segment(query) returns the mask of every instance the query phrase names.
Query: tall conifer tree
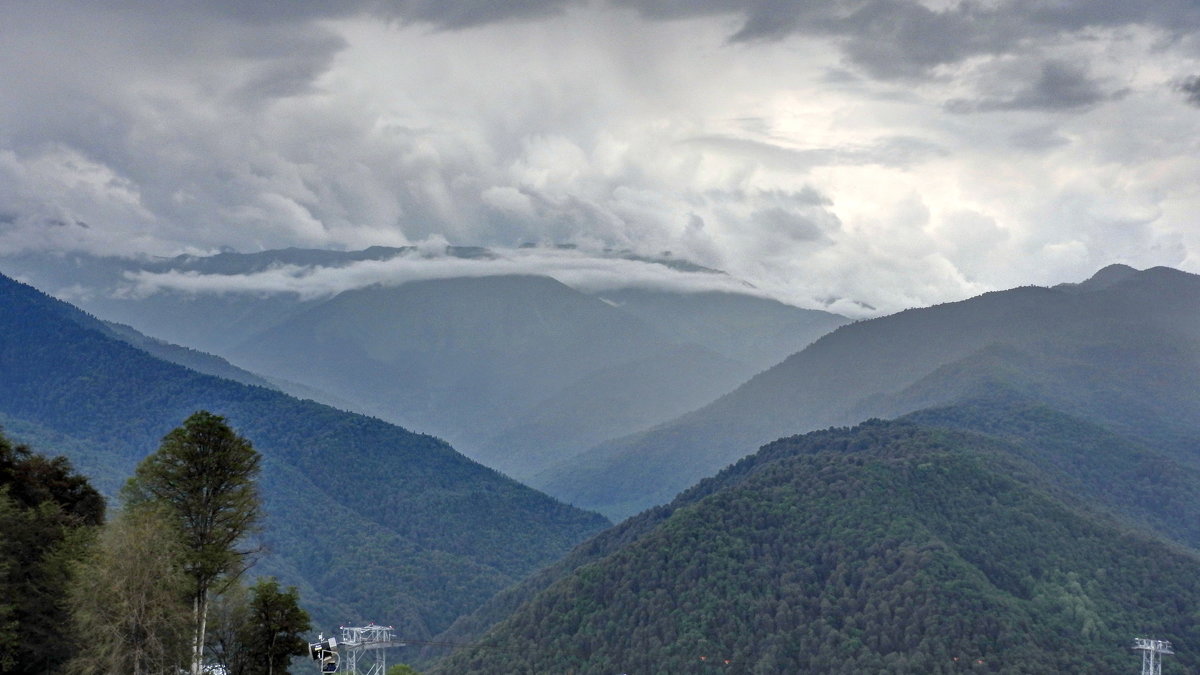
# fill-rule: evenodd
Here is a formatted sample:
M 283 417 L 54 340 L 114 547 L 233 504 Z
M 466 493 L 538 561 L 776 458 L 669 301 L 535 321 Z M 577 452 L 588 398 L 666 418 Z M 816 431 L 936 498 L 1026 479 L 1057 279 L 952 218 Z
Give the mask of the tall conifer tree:
M 141 462 L 123 492 L 126 504 L 134 508 L 143 502 L 164 506 L 177 525 L 184 545 L 184 570 L 192 582 L 191 595 L 193 618 L 191 673 L 197 675 L 202 672 L 208 602 L 212 588 L 222 577 L 236 576 L 245 569 L 251 551 L 241 547 L 244 537 L 252 531 L 260 517 L 260 500 L 255 480 L 260 470 L 260 457 L 249 442 L 235 433 L 226 423 L 224 418 L 206 411 L 198 411 L 165 436 L 158 450 Z

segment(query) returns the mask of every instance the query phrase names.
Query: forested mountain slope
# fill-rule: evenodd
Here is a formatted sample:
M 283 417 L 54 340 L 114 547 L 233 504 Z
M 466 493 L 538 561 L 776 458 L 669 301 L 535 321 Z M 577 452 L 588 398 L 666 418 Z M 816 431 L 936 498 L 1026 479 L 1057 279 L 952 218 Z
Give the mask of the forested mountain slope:
M 579 540 L 607 525 L 601 517 L 568 507 L 461 456 L 442 441 L 372 419 L 292 398 L 277 392 L 204 375 L 158 359 L 90 326 L 92 318 L 27 286 L 0 275 L 0 412 L 16 440 L 29 431 L 40 451 L 66 453 L 84 473 L 97 476 L 99 487 L 111 494 L 141 458 L 156 448 L 162 436 L 196 410 L 205 409 L 222 415 L 265 456 L 262 483 L 267 519 L 263 539 L 271 551 L 260 567 L 300 586 L 306 601 L 322 621 L 387 620 L 408 636 L 432 634 L 500 589 L 559 556 Z
M 777 441 L 680 496 L 673 504 L 646 512 L 596 537 L 530 585 L 524 597 L 512 592 L 493 602 L 519 606 L 486 636 L 439 664 L 437 673 L 694 672 L 947 673 L 1124 672 L 1138 665 L 1128 646 L 1133 636 L 1151 636 L 1184 644 L 1200 644 L 1192 609 L 1200 599 L 1200 560 L 1193 551 L 1136 531 L 1096 500 L 1100 493 L 1075 492 L 1032 460 L 1039 454 L 995 438 L 901 422 L 873 422 L 851 429 L 835 429 Z M 1038 416 L 1036 407 L 1016 405 L 996 416 L 995 427 L 1016 427 Z M 1163 672 L 1189 672 L 1200 666 L 1200 652 L 1181 649 Z M 1124 469 L 1102 460 L 1095 476 L 1082 481 L 1096 487 Z M 1059 436 L 1081 438 L 1102 432 L 1081 424 Z M 967 419 L 976 413 L 941 411 L 941 418 Z M 1069 419 L 1043 411 L 1056 425 L 1071 426 Z M 1136 500 L 1149 496 L 1143 485 L 1130 488 Z M 1042 455 L 1040 462 L 1071 461 Z
M 972 445 L 1009 458 L 1009 467 L 1024 476 L 1031 476 L 1059 499 L 1130 528 L 1146 531 L 1194 550 L 1200 543 L 1200 471 L 1178 463 L 1143 443 L 1116 435 L 1098 425 L 1062 413 L 1012 391 L 1003 389 L 952 406 L 919 411 L 903 418 L 910 423 L 973 432 L 988 437 L 973 440 Z M 580 567 L 598 562 L 651 531 L 680 508 L 688 507 L 717 491 L 737 486 L 748 476 L 777 459 L 776 449 L 788 445 L 775 443 L 688 490 L 668 505 L 652 508 L 583 543 L 562 560 L 516 586 L 503 591 L 471 615 L 459 619 L 440 639 L 454 643 L 469 643 L 548 586 Z M 433 658 L 443 653 L 429 648 L 427 657 Z
M 1181 462 L 1200 462 L 1194 450 L 1200 437 L 1200 277 L 1164 267 L 1141 271 L 1117 267 L 1105 270 L 1090 283 L 1052 288 L 1024 287 L 843 326 L 707 406 L 650 431 L 600 445 L 541 474 L 532 483 L 571 502 L 621 517 L 666 500 L 683 488 L 770 439 L 834 424 L 848 424 L 872 416 L 890 416 L 983 394 L 1002 385 L 1127 434 L 1157 440 Z

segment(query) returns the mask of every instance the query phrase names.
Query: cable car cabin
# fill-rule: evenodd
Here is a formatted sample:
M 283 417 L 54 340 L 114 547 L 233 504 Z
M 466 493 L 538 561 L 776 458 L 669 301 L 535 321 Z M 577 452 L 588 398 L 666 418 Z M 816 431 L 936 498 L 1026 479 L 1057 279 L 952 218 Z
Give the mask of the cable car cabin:
M 340 657 L 336 649 L 337 643 L 335 638 L 331 637 L 327 639 L 319 639 L 318 642 L 309 644 L 309 649 L 311 658 L 318 663 L 321 673 L 334 673 L 338 671 Z

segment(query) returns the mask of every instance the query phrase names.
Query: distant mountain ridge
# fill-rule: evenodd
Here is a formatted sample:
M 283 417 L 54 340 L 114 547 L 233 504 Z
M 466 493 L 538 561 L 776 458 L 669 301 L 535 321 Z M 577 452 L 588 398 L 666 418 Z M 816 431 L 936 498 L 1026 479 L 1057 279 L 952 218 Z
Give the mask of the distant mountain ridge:
M 221 414 L 265 456 L 261 486 L 266 509 L 265 541 L 271 552 L 256 570 L 300 586 L 305 603 L 320 621 L 387 620 L 409 636 L 431 635 L 500 588 L 558 557 L 576 542 L 608 524 L 599 516 L 568 507 L 459 455 L 444 442 L 373 419 L 298 400 L 272 390 L 205 375 L 159 359 L 114 336 L 110 328 L 74 308 L 0 274 L 0 415 L 14 438 L 31 441 L 42 452 L 65 452 L 80 470 L 98 477 L 99 486 L 110 494 L 165 434 L 198 408 Z
M 376 284 L 325 297 L 303 297 L 294 293 L 160 291 L 145 297 L 105 294 L 138 274 L 172 272 L 185 281 L 195 276 L 219 280 L 292 266 L 314 271 L 403 257 L 418 265 L 425 252 L 416 248 L 375 247 L 351 252 L 298 249 L 133 261 L 78 258 L 41 269 L 32 258 L 21 268 L 44 282 L 79 279 L 67 287 L 98 315 L 130 324 L 146 334 L 216 353 L 285 392 L 374 416 L 447 439 L 467 455 L 525 481 L 552 464 L 604 440 L 645 429 L 707 403 L 847 320 L 842 316 L 794 307 L 754 295 L 728 292 L 614 289 L 589 294 L 539 274 L 500 274 Z M 667 257 L 647 258 L 610 250 L 599 255 L 701 275 L 724 276 L 719 272 Z M 496 254 L 483 248 L 451 247 L 437 253 L 437 259 L 492 260 Z
M 1182 460 L 1191 455 L 1200 434 L 1200 277 L 1164 267 L 1137 272 L 1110 267 L 1082 285 L 1052 288 L 1024 287 L 842 326 L 709 405 L 646 432 L 602 444 L 532 478 L 532 484 L 574 503 L 620 518 L 669 499 L 681 489 L 740 457 L 745 451 L 779 437 L 831 425 L 848 424 L 872 416 L 892 416 L 985 393 L 999 386 L 1011 387 L 1112 428 L 1167 443 Z

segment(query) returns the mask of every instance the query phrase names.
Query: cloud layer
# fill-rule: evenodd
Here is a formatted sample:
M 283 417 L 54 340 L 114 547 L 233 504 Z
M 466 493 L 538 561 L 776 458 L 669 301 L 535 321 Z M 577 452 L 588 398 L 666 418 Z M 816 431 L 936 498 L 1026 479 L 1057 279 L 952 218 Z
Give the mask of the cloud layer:
M 540 275 L 552 277 L 571 287 L 593 293 L 635 287 L 684 292 L 714 291 L 767 296 L 746 283 L 714 270 L 679 268 L 657 261 L 632 258 L 614 254 L 602 255 L 570 249 L 490 249 L 487 255 L 464 257 L 449 256 L 443 242 L 423 242 L 409 252 L 384 260 L 366 260 L 338 266 L 274 265 L 258 271 L 236 274 L 202 273 L 178 270 L 160 271 L 143 270 L 126 273 L 124 282 L 115 291 L 118 295 L 136 298 L 167 291 L 201 294 L 252 293 L 291 293 L 303 298 L 328 297 L 347 290 L 378 284 L 396 285 L 423 280 L 510 275 Z
M 0 253 L 65 250 L 128 255 L 300 246 L 350 248 L 434 240 L 506 248 L 529 242 L 674 255 L 726 271 L 775 297 L 808 307 L 860 301 L 887 312 L 1012 285 L 1080 280 L 1109 262 L 1200 268 L 1197 74 L 1200 70 L 1200 7 L 1191 1 L 1041 0 L 833 0 L 602 0 L 273 2 L 105 0 L 94 3 L 6 3 L 0 10 L 0 89 Z

